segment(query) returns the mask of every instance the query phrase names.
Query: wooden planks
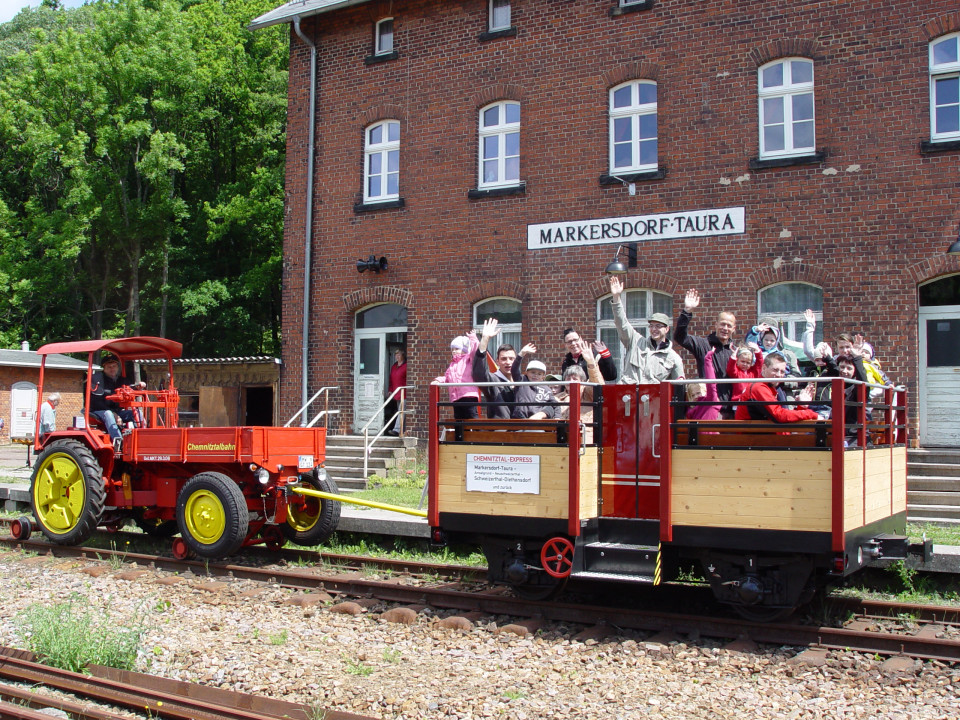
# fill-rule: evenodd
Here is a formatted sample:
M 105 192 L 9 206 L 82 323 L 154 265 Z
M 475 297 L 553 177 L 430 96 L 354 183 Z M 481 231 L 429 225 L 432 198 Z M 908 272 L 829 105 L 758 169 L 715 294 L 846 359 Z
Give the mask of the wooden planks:
M 540 491 L 538 495 L 495 492 L 466 492 L 466 454 L 503 454 L 503 446 L 485 446 L 441 445 L 439 449 L 438 502 L 440 512 L 564 519 L 569 515 L 569 448 L 565 446 L 551 447 L 528 447 L 517 450 L 516 454 L 537 455 L 540 459 Z M 581 469 L 580 518 L 596 517 L 598 460 L 597 447 L 587 447 L 584 455 L 580 456 Z
M 675 525 L 823 531 L 830 531 L 831 461 L 829 453 L 783 450 L 771 458 L 771 454 L 760 451 L 712 450 L 677 450 L 672 453 L 672 518 Z
M 844 458 L 844 532 L 849 531 L 894 514 L 905 511 L 906 507 L 906 449 L 902 447 L 868 448 L 865 453 L 860 449 L 846 451 Z

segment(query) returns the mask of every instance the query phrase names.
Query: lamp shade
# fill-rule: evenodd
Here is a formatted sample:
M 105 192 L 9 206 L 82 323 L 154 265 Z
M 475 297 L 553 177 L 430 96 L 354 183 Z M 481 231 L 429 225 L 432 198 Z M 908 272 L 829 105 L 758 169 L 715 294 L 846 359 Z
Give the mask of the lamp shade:
M 947 254 L 956 255 L 960 255 L 960 237 L 958 237 L 950 246 L 947 251 Z
M 609 275 L 623 275 L 627 273 L 627 267 L 620 260 L 615 258 L 613 261 L 608 264 L 604 272 Z

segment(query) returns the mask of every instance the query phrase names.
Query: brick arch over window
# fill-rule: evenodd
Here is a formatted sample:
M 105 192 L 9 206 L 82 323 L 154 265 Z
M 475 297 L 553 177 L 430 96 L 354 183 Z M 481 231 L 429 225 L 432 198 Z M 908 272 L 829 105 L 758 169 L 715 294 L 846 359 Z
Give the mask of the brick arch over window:
M 504 297 L 511 298 L 521 303 L 525 302 L 529 298 L 525 286 L 519 283 L 507 280 L 497 279 L 479 283 L 468 289 L 465 294 L 465 298 L 471 307 L 481 301 L 495 297 Z
M 960 272 L 960 256 L 954 255 L 949 255 L 944 252 L 935 255 L 925 260 L 919 262 L 907 268 L 909 275 L 917 285 L 936 278 L 942 276 Z
M 830 277 L 828 271 L 820 266 L 804 263 L 785 262 L 777 268 L 772 266 L 760 269 L 745 278 L 747 287 L 760 289 L 771 285 L 787 282 L 803 282 L 825 288 Z
M 627 274 L 621 277 L 625 290 L 641 288 L 663 293 L 675 298 L 680 287 L 680 280 L 661 272 L 637 268 L 629 270 Z M 587 287 L 587 291 L 591 292 L 595 301 L 611 293 L 607 278 L 603 276 Z
M 607 89 L 611 88 L 624 82 L 631 80 L 658 80 L 660 69 L 659 65 L 653 62 L 641 61 L 627 63 L 606 71 L 601 76 L 602 81 Z
M 750 51 L 750 56 L 758 68 L 767 63 L 780 58 L 791 57 L 802 57 L 815 59 L 819 51 L 819 45 L 815 39 L 786 38 L 770 42 L 765 45 Z
M 926 40 L 931 40 L 939 36 L 953 32 L 960 31 L 960 11 L 946 14 L 929 21 L 922 26 L 922 32 Z
M 368 305 L 383 303 L 389 303 L 405 306 L 408 310 L 412 308 L 413 293 L 406 289 L 388 286 L 378 286 L 365 288 L 348 293 L 342 296 L 345 308 L 352 313 Z
M 362 128 L 380 121 L 389 119 L 403 121 L 405 120 L 405 111 L 401 106 L 394 104 L 381 104 L 361 112 L 359 117 Z
M 521 86 L 509 84 L 496 84 L 482 90 L 475 98 L 475 107 L 479 109 L 494 102 L 508 100 L 519 102 L 524 101 L 524 92 Z

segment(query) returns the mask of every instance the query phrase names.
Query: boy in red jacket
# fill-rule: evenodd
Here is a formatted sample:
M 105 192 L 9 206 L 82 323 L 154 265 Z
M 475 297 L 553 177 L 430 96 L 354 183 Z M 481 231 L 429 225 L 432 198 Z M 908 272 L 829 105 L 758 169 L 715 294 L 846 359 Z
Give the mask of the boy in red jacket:
M 741 402 L 754 401 L 763 401 L 771 404 L 765 405 L 742 404 L 737 406 L 735 418 L 739 420 L 766 420 L 781 423 L 788 423 L 811 419 L 820 419 L 816 412 L 804 407 L 791 408 L 783 405 L 787 398 L 778 381 L 785 377 L 787 364 L 783 357 L 777 353 L 770 353 L 765 357 L 762 372 L 762 377 L 771 379 L 775 382 L 754 383 L 750 385 L 741 398 Z M 807 386 L 799 395 L 800 400 L 810 402 L 813 398 L 813 387 Z

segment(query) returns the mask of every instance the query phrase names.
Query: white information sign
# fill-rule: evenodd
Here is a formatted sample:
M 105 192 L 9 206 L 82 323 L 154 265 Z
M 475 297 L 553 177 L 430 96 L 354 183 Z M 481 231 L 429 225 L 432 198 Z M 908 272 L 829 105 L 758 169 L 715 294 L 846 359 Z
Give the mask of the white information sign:
M 480 492 L 499 492 L 519 494 L 540 494 L 540 457 L 535 455 L 485 454 L 466 454 L 466 490 Z
M 603 244 L 613 244 L 656 240 L 745 234 L 745 210 L 742 206 L 704 210 L 693 210 L 680 212 L 576 221 L 566 221 L 528 225 L 528 250 Z

